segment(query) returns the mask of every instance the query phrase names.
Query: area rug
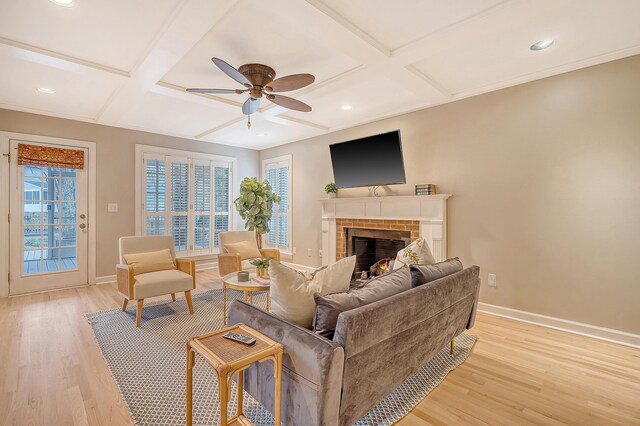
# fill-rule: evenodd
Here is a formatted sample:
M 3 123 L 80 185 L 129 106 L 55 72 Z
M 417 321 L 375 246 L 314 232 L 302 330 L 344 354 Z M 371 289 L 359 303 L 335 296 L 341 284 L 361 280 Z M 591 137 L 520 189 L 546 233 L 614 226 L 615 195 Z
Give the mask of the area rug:
M 135 307 L 123 312 L 118 309 L 85 315 L 93 329 L 97 342 L 134 421 L 138 425 L 185 425 L 185 384 L 186 340 L 190 337 L 210 332 L 223 327 L 223 290 L 212 290 L 193 296 L 195 314 L 190 316 L 184 298 L 179 298 L 176 302 L 162 301 L 145 305 L 143 313 L 142 328 L 135 327 Z M 402 418 L 439 384 L 449 372 L 461 364 L 468 356 L 476 340 L 475 336 L 464 333 L 455 339 L 456 347 L 455 354 L 451 357 L 448 345 L 425 366 L 409 378 L 355 424 L 359 426 L 390 425 Z M 217 380 L 214 370 L 197 354 L 194 371 L 193 410 L 194 425 L 218 425 L 219 407 L 217 396 Z M 273 416 L 245 391 L 244 396 L 244 413 L 256 426 L 273 425 Z M 265 294 L 255 293 L 253 299 L 254 304 L 264 308 L 266 303 Z M 228 289 L 227 297 L 229 304 L 233 299 L 242 299 L 242 293 Z M 228 411 L 229 416 L 235 415 L 235 403 L 230 403 Z M 236 401 L 236 387 L 233 383 L 231 401 Z

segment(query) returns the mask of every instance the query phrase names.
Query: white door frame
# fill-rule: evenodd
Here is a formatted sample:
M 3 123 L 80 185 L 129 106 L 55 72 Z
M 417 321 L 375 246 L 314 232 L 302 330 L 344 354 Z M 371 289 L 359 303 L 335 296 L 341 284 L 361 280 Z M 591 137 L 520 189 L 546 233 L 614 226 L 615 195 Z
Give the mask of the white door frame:
M 88 284 L 95 284 L 96 280 L 96 158 L 96 143 L 87 141 L 60 138 L 0 131 L 0 152 L 4 154 L 9 153 L 10 140 L 15 139 L 60 145 L 82 147 L 88 149 L 88 162 L 87 166 L 88 172 L 88 236 L 87 259 Z M 7 297 L 9 293 L 9 260 L 10 250 L 9 243 L 10 229 L 8 220 L 10 195 L 9 178 L 9 163 L 3 155 L 0 161 L 0 224 L 0 281 L 0 297 Z M 11 153 L 12 156 L 18 153 Z

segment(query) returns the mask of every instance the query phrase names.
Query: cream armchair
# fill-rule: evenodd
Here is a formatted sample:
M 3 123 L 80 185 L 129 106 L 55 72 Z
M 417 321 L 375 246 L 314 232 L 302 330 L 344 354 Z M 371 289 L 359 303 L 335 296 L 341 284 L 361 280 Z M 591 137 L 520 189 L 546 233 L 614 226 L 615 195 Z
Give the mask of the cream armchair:
M 124 300 L 122 310 L 125 311 L 130 300 L 137 300 L 136 326 L 140 327 L 144 299 L 157 296 L 170 294 L 173 300 L 176 300 L 175 293 L 184 291 L 190 314 L 194 314 L 191 296 L 191 290 L 196 288 L 195 271 L 195 261 L 188 259 L 175 259 L 173 236 L 144 236 L 142 237 L 120 237 L 119 242 L 119 258 L 120 264 L 116 265 L 118 291 L 124 296 Z M 168 260 L 170 268 L 173 259 L 174 269 L 153 270 L 153 264 L 143 269 L 144 273 L 135 273 L 135 267 L 125 262 L 125 256 L 132 254 L 141 254 L 159 251 L 169 249 L 172 260 Z
M 250 257 L 244 257 L 237 253 L 233 253 L 228 247 L 228 245 L 243 242 L 249 242 L 255 245 L 255 249 L 258 250 L 263 258 L 271 258 L 280 262 L 280 251 L 277 249 L 258 249 L 255 231 L 233 231 L 231 232 L 224 232 L 219 234 L 219 240 L 221 253 L 218 256 L 218 262 L 219 272 L 221 276 L 244 269 L 248 269 L 253 267 L 249 261 Z

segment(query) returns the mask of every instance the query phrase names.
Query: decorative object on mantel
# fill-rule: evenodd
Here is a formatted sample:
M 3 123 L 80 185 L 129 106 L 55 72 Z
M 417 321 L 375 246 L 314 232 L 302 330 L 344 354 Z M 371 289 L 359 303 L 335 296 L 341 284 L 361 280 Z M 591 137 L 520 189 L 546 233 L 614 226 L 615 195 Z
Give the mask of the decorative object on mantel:
M 437 193 L 436 190 L 436 185 L 434 184 L 418 184 L 420 185 L 415 185 L 415 195 L 434 195 Z
M 256 273 L 258 277 L 266 277 L 268 274 L 268 270 L 269 264 L 272 259 L 271 257 L 267 258 L 261 258 L 250 260 L 250 263 L 256 267 Z
M 262 234 L 269 233 L 269 222 L 273 213 L 273 202 L 280 202 L 280 197 L 273 192 L 271 186 L 267 180 L 260 183 L 256 177 L 244 178 L 240 186 L 240 196 L 233 202 L 242 219 L 245 220 L 245 228 L 248 230 L 255 230 L 258 248 L 262 249 Z
M 337 197 L 338 189 L 335 184 L 334 182 L 329 182 L 331 183 L 326 184 L 324 188 L 325 193 L 328 195 L 328 198 L 335 198 Z

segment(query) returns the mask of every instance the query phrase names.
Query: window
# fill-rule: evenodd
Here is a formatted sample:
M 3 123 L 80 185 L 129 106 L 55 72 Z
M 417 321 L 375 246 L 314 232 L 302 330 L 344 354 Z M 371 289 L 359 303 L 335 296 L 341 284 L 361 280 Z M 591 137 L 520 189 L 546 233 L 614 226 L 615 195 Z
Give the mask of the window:
M 280 249 L 286 252 L 290 252 L 291 234 L 291 166 L 292 160 L 291 155 L 271 159 L 263 160 L 262 165 L 263 178 L 269 182 L 273 190 L 280 198 L 280 202 L 275 204 L 273 210 L 273 215 L 269 223 L 270 232 L 266 236 L 266 245 Z
M 218 234 L 232 229 L 231 200 L 232 177 L 235 162 L 233 158 L 137 145 L 137 156 L 140 196 L 142 206 L 141 213 L 137 211 L 138 233 L 145 235 L 173 235 L 176 253 L 183 256 L 212 254 L 218 252 Z

